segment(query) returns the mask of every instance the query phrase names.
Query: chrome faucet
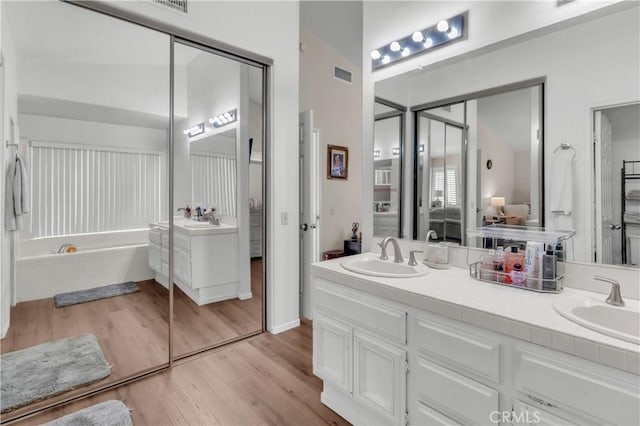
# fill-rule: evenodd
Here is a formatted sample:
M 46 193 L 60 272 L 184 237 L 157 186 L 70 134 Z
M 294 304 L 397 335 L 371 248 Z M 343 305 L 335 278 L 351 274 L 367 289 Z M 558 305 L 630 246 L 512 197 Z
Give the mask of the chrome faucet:
M 393 246 L 395 259 L 394 260 L 395 263 L 403 263 L 404 261 L 402 256 L 400 247 L 398 243 L 395 238 L 391 237 L 385 237 L 379 245 L 381 248 L 381 253 L 380 260 L 387 260 L 388 256 L 386 250 L 388 243 L 391 242 Z
M 429 242 L 431 237 L 432 235 L 433 239 L 436 239 L 437 241 L 438 237 L 437 232 L 434 230 L 429 230 L 426 235 L 426 242 Z
M 606 282 L 612 285 L 610 293 L 607 299 L 606 298 L 606 303 L 615 306 L 622 307 L 626 305 L 621 296 L 620 289 L 620 284 L 615 280 L 599 276 L 594 276 L 595 280 Z
M 219 220 L 215 215 L 216 208 L 215 210 L 215 208 L 208 211 L 206 211 L 203 216 L 203 221 L 207 221 L 213 225 L 220 225 L 220 221 Z

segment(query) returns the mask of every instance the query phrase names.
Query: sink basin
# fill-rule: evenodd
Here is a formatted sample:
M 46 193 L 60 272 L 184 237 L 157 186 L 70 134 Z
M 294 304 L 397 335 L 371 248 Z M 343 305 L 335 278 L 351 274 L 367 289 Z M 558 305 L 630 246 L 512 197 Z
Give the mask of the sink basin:
M 219 227 L 219 225 L 214 225 L 210 223 L 206 222 L 199 222 L 191 221 L 193 222 L 188 222 L 183 225 L 184 227 L 191 228 L 212 228 Z
M 627 306 L 623 307 L 612 306 L 605 303 L 606 295 L 601 295 L 602 301 L 596 298 L 580 295 L 562 295 L 553 304 L 554 309 L 561 315 L 570 320 L 585 327 L 606 335 L 640 345 L 640 310 L 636 301 L 627 299 Z
M 400 264 L 394 263 L 392 258 L 386 261 L 380 260 L 378 257 L 370 256 L 365 257 L 360 256 L 348 259 L 341 262 L 341 266 L 345 269 L 360 274 L 372 276 L 394 278 L 409 278 L 422 276 L 429 273 L 429 269 L 421 264 L 414 266 L 410 266 L 405 262 Z

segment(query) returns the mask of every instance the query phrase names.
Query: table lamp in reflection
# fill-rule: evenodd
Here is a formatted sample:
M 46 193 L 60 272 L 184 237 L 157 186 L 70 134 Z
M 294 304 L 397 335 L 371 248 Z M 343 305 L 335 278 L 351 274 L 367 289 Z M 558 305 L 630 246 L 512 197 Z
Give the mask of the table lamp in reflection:
M 503 197 L 493 197 L 490 199 L 490 203 L 494 210 L 494 217 L 497 217 L 502 215 L 501 207 L 505 205 L 505 198 Z

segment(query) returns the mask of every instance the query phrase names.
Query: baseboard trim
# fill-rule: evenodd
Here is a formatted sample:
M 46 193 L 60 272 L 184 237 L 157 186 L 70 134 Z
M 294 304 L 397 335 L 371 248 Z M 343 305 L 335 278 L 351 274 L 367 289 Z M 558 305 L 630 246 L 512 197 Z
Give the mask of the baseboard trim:
M 7 323 L 3 325 L 1 333 L 1 338 L 5 338 L 7 333 L 8 333 L 9 325 L 10 327 L 10 323 L 8 320 Z
M 278 334 L 282 332 L 286 331 L 290 329 L 296 328 L 300 326 L 300 320 L 298 317 L 296 320 L 283 324 L 273 327 L 272 328 L 268 330 L 271 334 Z
M 252 298 L 252 292 L 247 292 L 249 293 L 242 293 L 238 295 L 238 299 L 243 300 L 247 300 Z

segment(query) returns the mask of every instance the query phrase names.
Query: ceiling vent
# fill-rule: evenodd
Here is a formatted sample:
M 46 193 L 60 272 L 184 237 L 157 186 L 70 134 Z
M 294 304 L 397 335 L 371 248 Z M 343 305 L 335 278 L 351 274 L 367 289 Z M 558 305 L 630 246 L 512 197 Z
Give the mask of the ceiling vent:
M 341 80 L 350 84 L 352 83 L 352 73 L 349 71 L 341 68 L 337 66 L 334 66 L 334 78 Z
M 188 0 L 151 0 L 155 3 L 179 12 L 188 13 Z

